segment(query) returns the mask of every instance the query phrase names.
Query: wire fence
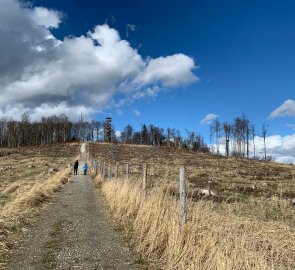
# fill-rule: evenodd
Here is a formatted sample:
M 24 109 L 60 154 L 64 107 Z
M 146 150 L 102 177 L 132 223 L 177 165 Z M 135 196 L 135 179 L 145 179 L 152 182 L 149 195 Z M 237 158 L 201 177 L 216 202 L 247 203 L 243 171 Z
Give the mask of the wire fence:
M 145 196 L 147 194 L 148 182 L 148 167 L 146 163 L 128 163 L 121 164 L 117 161 L 111 162 L 106 162 L 102 160 L 94 159 L 92 157 L 89 153 L 87 159 L 89 166 L 90 173 L 101 178 L 104 183 L 104 181 L 119 180 L 124 179 L 128 182 L 131 178 L 131 174 L 142 175 L 141 186 L 142 191 Z M 185 169 L 182 165 L 179 170 L 179 223 L 182 229 L 186 222 L 186 188 Z

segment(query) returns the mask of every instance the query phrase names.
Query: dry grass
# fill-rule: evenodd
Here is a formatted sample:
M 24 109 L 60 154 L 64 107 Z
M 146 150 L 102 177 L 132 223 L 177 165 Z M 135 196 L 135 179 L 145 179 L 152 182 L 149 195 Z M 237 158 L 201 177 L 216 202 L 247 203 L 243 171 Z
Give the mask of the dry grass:
M 68 167 L 68 163 L 72 163 L 77 156 L 79 144 L 65 144 L 63 145 L 55 145 L 51 147 L 44 147 L 36 149 L 32 148 L 8 149 L 1 149 L 0 166 L 1 172 L 0 195 L 0 266 L 5 260 L 6 251 L 12 247 L 20 237 L 22 233 L 26 231 L 26 227 L 31 220 L 41 209 L 45 202 L 64 184 L 68 181 L 72 170 Z
M 110 181 L 103 183 L 102 189 L 107 204 L 115 218 L 120 221 L 131 237 L 131 241 L 138 251 L 151 265 L 151 269 L 205 269 L 209 270 L 252 269 L 295 269 L 294 253 L 295 249 L 295 233 L 293 229 L 281 222 L 266 221 L 240 217 L 234 214 L 228 205 L 223 205 L 222 210 L 216 211 L 214 203 L 209 201 L 200 201 L 196 202 L 188 201 L 188 221 L 182 233 L 178 223 L 178 202 L 176 198 L 164 193 L 164 189 L 158 187 L 150 191 L 146 198 L 141 192 L 139 185 L 134 182 L 125 182 L 121 179 L 117 181 Z
M 216 200 L 216 208 L 219 208 L 221 202 L 225 202 L 233 204 L 233 210 L 237 215 L 270 221 L 283 220 L 289 224 L 295 225 L 294 209 L 292 207 L 290 199 L 295 197 L 295 166 L 291 165 L 241 159 L 228 158 L 189 151 L 148 146 L 142 146 L 100 143 L 89 144 L 89 149 L 93 158 L 102 161 L 111 162 L 113 174 L 116 159 L 120 163 L 119 174 L 125 176 L 125 162 L 130 163 L 130 168 L 131 178 L 141 178 L 142 172 L 142 164 L 147 162 L 148 170 L 148 187 L 162 186 L 168 182 L 172 193 L 177 195 L 179 172 L 179 166 L 184 165 L 186 169 L 186 177 L 188 189 L 188 193 L 193 196 L 196 201 L 200 198 L 194 196 L 194 191 L 200 188 L 209 189 L 217 194 Z
M 186 168 L 186 178 L 192 187 L 207 188 L 211 189 L 220 195 L 228 198 L 236 195 L 246 197 L 252 196 L 269 198 L 273 196 L 277 196 L 283 198 L 288 198 L 295 197 L 295 166 L 286 164 L 230 158 L 226 158 L 221 156 L 214 156 L 202 153 L 198 153 L 190 151 L 150 146 L 139 146 L 131 145 L 99 143 L 93 144 L 89 143 L 89 149 L 93 158 L 114 164 L 117 159 L 120 163 L 121 175 L 124 175 L 124 164 L 127 162 L 131 163 L 131 173 L 139 175 L 141 171 L 140 165 L 144 162 L 148 164 L 149 183 L 156 183 L 166 181 L 173 181 L 178 179 L 179 167 L 183 164 Z
M 289 199 L 295 195 L 295 166 L 290 165 L 212 156 L 205 154 L 172 149 L 142 146 L 104 144 L 89 144 L 90 154 L 97 160 L 109 162 L 113 165 L 116 160 L 120 162 L 120 177 L 124 176 L 125 162 L 131 163 L 131 175 L 129 183 L 121 179 L 102 182 L 99 176 L 96 179 L 104 194 L 106 203 L 115 219 L 121 223 L 135 248 L 150 264 L 152 269 L 250 269 L 295 269 L 295 232 L 294 228 L 295 222 L 294 209 Z M 185 165 L 188 191 L 188 221 L 182 233 L 180 230 L 178 212 L 179 207 L 178 196 L 178 185 L 179 169 L 180 165 Z M 142 176 L 141 163 L 148 163 L 148 196 L 143 196 L 140 187 Z M 208 188 L 217 194 L 215 198 L 198 196 L 195 191 L 199 188 Z

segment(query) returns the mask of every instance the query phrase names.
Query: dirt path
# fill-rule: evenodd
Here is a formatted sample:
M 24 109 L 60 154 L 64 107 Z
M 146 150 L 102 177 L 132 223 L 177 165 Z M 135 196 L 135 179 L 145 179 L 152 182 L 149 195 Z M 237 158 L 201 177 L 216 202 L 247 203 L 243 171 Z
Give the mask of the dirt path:
M 83 176 L 83 166 L 86 156 L 85 143 L 81 148 L 81 158 L 77 177 L 73 176 L 72 180 L 61 189 L 54 203 L 50 205 L 44 214 L 39 217 L 23 241 L 17 249 L 13 251 L 12 260 L 5 269 L 18 270 L 37 269 L 35 270 L 65 269 L 69 270 L 74 269 L 84 270 L 107 269 L 115 269 L 125 270 L 139 269 L 134 265 L 135 258 L 129 250 L 127 245 L 124 242 L 121 235 L 113 229 L 110 221 L 104 213 L 101 199 L 98 195 L 98 192 L 89 176 Z

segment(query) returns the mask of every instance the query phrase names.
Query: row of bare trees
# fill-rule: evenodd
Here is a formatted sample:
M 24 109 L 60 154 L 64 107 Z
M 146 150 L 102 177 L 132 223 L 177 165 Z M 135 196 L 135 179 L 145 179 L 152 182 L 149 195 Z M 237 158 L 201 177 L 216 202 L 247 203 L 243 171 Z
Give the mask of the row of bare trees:
M 253 158 L 256 159 L 257 157 L 256 148 L 256 144 L 255 140 L 257 136 L 261 136 L 263 139 L 263 157 L 266 161 L 268 159 L 266 151 L 266 137 L 268 129 L 268 126 L 264 124 L 261 129 L 260 135 L 258 135 L 255 127 L 249 120 L 245 114 L 240 117 L 236 117 L 232 123 L 228 122 L 229 121 L 221 122 L 217 117 L 210 125 L 210 145 L 215 138 L 216 152 L 218 154 L 220 154 L 220 147 L 221 139 L 225 140 L 225 155 L 228 156 L 232 155 L 233 156 L 250 158 L 250 146 L 252 143 L 253 153 Z
M 81 119 L 76 123 L 71 122 L 65 114 L 61 114 L 58 116 L 54 115 L 49 117 L 44 117 L 39 121 L 31 122 L 28 114 L 24 113 L 21 117 L 20 121 L 3 117 L 0 118 L 0 147 L 14 147 L 38 145 L 43 145 L 66 142 L 76 140 L 84 141 L 85 140 L 103 140 L 103 128 L 104 122 L 98 121 L 94 121 L 88 122 Z
M 71 135 L 70 131 L 73 125 L 64 114 L 59 116 L 43 117 L 41 121 L 37 122 L 30 122 L 29 115 L 25 113 L 22 116 L 20 121 L 4 118 L 5 117 L 0 118 L 0 143 L 1 147 L 16 147 L 32 145 L 42 145 L 49 144 L 57 142 L 65 142 L 69 140 Z

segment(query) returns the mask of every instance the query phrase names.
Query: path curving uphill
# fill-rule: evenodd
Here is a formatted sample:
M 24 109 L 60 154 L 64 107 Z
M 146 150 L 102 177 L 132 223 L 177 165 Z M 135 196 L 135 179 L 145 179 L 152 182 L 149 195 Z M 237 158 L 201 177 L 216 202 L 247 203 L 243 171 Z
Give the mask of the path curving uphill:
M 7 265 L 5 269 L 18 270 L 32 270 L 66 269 L 97 270 L 95 269 L 129 270 L 138 269 L 134 263 L 135 258 L 124 242 L 121 235 L 112 228 L 111 222 L 103 211 L 103 207 L 101 199 L 93 182 L 88 175 L 83 175 L 83 165 L 86 159 L 86 145 L 84 142 L 81 147 L 81 156 L 79 168 L 77 176 L 73 176 L 70 182 L 63 187 L 58 194 L 56 200 L 48 208 L 34 223 L 25 238 L 16 249 L 12 251 L 11 261 Z

